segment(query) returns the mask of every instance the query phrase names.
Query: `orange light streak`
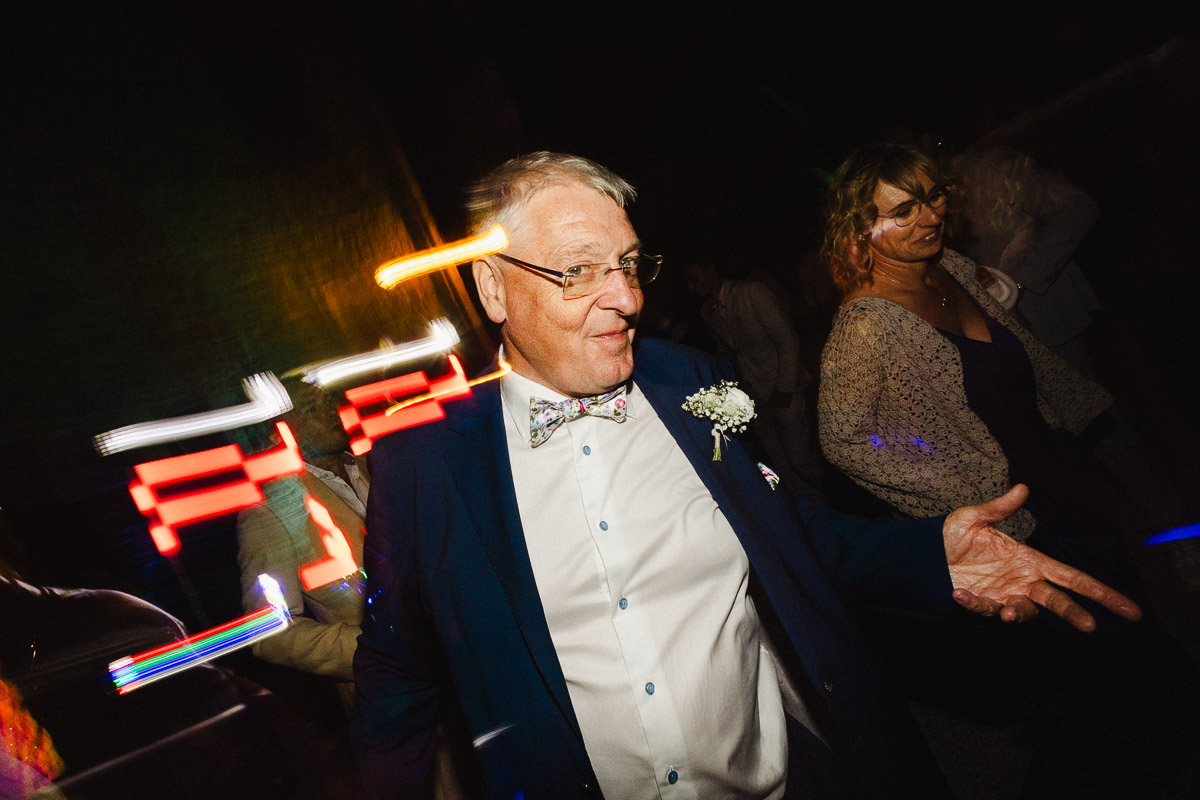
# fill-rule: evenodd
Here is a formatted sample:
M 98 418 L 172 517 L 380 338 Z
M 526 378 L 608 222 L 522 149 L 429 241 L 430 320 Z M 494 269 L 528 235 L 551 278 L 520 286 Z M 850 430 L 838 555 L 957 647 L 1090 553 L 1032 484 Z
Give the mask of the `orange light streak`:
M 486 233 L 408 255 L 385 263 L 375 271 L 375 280 L 382 289 L 390 289 L 402 282 L 412 278 L 499 252 L 508 246 L 508 239 L 501 226 L 495 225 Z
M 388 408 L 385 414 L 390 416 L 413 404 L 435 399 L 446 394 L 444 391 L 433 392 L 398 403 Z M 500 370 L 471 380 L 466 383 L 467 387 L 472 387 L 488 381 L 495 380 L 512 371 L 511 364 L 503 360 L 499 361 Z M 456 357 L 452 355 L 452 366 L 461 376 L 462 368 Z

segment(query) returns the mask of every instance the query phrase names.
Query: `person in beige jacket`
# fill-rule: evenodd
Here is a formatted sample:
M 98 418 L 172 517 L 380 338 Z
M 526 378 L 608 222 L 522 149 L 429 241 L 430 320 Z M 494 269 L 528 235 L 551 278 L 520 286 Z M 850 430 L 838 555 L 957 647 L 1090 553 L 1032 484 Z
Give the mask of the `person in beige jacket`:
M 237 526 L 244 609 L 249 611 L 263 606 L 257 575 L 267 573 L 279 583 L 293 618 L 288 630 L 252 645 L 252 653 L 265 661 L 333 679 L 345 709 L 352 709 L 354 694 L 352 661 L 363 615 L 365 575 L 354 570 L 341 579 L 306 590 L 299 570 L 329 556 L 322 539 L 323 529 L 309 513 L 307 498 L 311 498 L 327 509 L 335 526 L 344 534 L 358 568 L 362 566 L 363 522 L 369 479 L 365 461 L 349 454 L 349 440 L 337 417 L 337 409 L 322 390 L 301 382 L 288 386 L 294 408 L 284 416 L 297 439 L 305 464 L 304 473 L 263 484 L 264 501 L 239 513 Z

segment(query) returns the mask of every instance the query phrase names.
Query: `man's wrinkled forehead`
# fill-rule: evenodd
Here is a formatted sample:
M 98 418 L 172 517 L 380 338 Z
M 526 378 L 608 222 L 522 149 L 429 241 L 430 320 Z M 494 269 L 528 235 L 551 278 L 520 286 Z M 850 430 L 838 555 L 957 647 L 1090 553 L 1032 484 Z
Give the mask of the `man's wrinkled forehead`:
M 582 191 L 605 206 L 610 202 L 618 211 L 623 222 L 628 223 L 628 218 L 624 210 L 607 194 L 584 182 L 570 179 L 541 182 L 535 191 L 529 193 L 520 205 L 510 209 L 509 221 L 504 227 L 511 243 L 520 242 L 532 236 L 554 238 L 563 256 L 601 254 L 602 243 L 587 235 L 578 235 L 585 231 L 593 230 L 605 221 L 606 213 L 597 212 L 594 208 L 571 201 L 546 201 L 544 195 L 557 189 Z

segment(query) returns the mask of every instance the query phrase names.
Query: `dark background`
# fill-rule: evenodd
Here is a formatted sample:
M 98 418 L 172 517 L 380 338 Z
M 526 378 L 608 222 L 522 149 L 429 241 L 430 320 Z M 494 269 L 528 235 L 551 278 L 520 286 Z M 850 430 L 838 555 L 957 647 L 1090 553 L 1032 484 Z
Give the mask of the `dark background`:
M 219 622 L 239 612 L 234 547 L 228 519 L 185 529 L 183 555 L 174 565 L 157 556 L 125 489 L 131 464 L 224 442 L 199 440 L 100 459 L 91 451 L 90 436 L 122 425 L 242 403 L 241 377 L 373 348 L 381 338 L 418 339 L 433 313 L 446 313 L 464 334 L 463 354 L 471 368 L 485 364 L 489 341 L 454 271 L 386 294 L 371 282 L 372 269 L 387 258 L 467 234 L 461 206 L 464 186 L 505 158 L 543 148 L 593 157 L 631 180 L 642 193 L 632 217 L 643 239 L 667 256 L 664 276 L 647 298 L 660 315 L 685 316 L 690 304 L 678 275 L 691 258 L 720 258 L 735 270 L 766 270 L 790 293 L 813 282 L 804 259 L 820 241 L 819 201 L 825 178 L 855 145 L 885 134 L 924 141 L 949 156 L 984 138 L 1018 146 L 1092 193 L 1105 212 L 1079 256 L 1107 308 L 1096 332 L 1103 378 L 1142 426 L 1182 491 L 1191 495 L 1200 481 L 1194 443 L 1197 332 L 1194 320 L 1200 77 L 1195 12 L 1150 3 L 1109 13 L 1057 4 L 629 4 L 524 6 L 463 0 L 427 4 L 346 2 L 79 3 L 52 1 L 9 13 L 3 31 L 4 422 L 0 430 L 0 500 L 10 550 L 29 575 L 52 584 L 119 587 L 161 604 L 194 626 Z

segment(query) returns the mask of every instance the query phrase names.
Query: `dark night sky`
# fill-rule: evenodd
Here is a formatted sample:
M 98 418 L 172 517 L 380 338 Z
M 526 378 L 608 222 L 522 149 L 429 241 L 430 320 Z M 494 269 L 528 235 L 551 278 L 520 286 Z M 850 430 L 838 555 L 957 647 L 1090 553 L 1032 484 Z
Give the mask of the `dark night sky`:
M 1123 16 L 1064 10 L 1060 4 L 934 4 L 918 8 L 832 3 L 690 4 L 607 4 L 574 14 L 511 14 L 508 5 L 455 0 L 421 13 L 421 24 L 405 25 L 412 15 L 372 3 L 356 11 L 378 85 L 440 224 L 452 230 L 461 223 L 462 186 L 506 156 L 538 149 L 568 150 L 593 157 L 644 187 L 640 211 L 674 247 L 691 249 L 703 230 L 750 227 L 698 247 L 733 247 L 798 222 L 819 194 L 821 173 L 831 171 L 852 146 L 890 129 L 932 134 L 953 153 L 1026 108 L 1051 100 L 1195 27 L 1193 18 L 1149 4 Z M 445 71 L 414 82 L 415 62 L 445 64 Z

